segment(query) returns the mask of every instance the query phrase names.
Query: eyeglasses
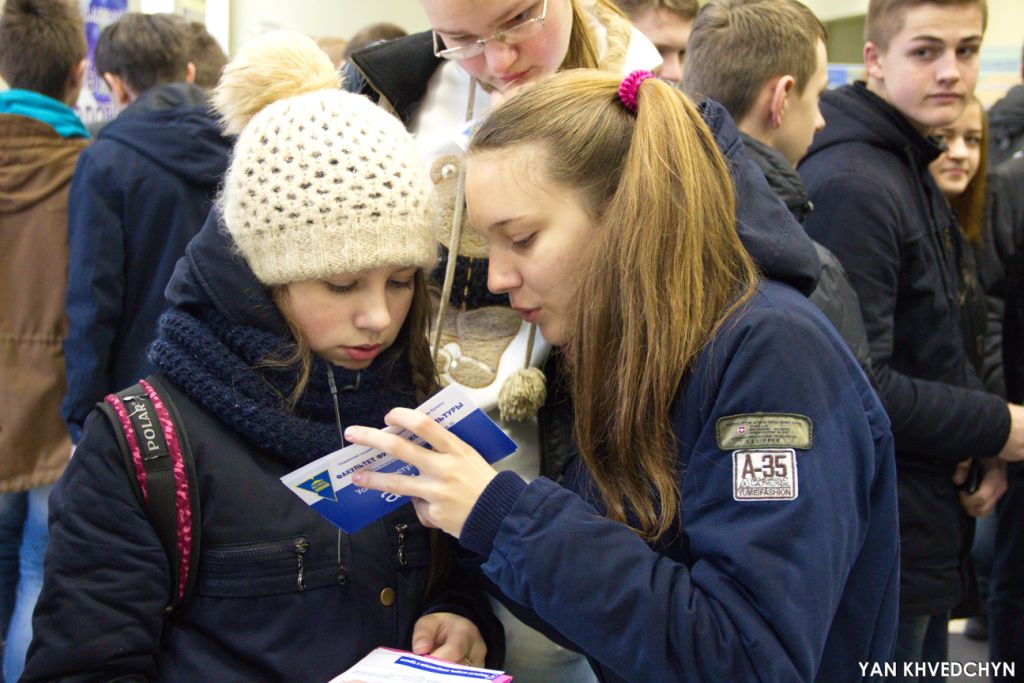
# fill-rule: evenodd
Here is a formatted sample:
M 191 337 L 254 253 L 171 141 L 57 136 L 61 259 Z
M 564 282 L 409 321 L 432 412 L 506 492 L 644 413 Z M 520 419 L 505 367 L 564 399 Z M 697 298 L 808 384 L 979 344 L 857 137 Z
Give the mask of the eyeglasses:
M 434 56 L 446 59 L 459 61 L 478 56 L 484 52 L 486 43 L 494 40 L 509 45 L 521 43 L 538 34 L 543 28 L 546 16 L 547 0 L 543 0 L 540 16 L 529 18 L 513 26 L 496 32 L 491 36 L 480 39 L 470 39 L 461 41 L 457 39 L 442 40 L 436 31 L 432 32 L 433 36 Z M 535 9 L 535 5 L 522 14 L 532 13 Z

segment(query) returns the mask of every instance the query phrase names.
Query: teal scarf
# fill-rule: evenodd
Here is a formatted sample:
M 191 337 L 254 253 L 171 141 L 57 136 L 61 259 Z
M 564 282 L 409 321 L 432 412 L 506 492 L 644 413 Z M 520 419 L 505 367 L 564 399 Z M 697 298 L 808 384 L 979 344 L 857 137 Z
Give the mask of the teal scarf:
M 91 137 L 85 126 L 72 109 L 57 100 L 35 92 L 21 89 L 12 89 L 0 92 L 0 114 L 10 114 L 23 116 L 37 120 L 51 126 L 62 138 Z

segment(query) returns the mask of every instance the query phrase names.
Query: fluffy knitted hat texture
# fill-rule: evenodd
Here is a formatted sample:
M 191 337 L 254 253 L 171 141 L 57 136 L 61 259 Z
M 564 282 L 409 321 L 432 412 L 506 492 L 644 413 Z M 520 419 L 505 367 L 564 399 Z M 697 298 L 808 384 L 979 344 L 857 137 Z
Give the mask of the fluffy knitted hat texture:
M 269 286 L 389 266 L 433 267 L 437 257 L 438 219 L 431 179 L 413 141 L 399 120 L 361 96 L 340 91 L 339 76 L 328 58 L 311 39 L 298 33 L 279 31 L 262 35 L 249 44 L 226 66 L 213 100 L 228 132 L 240 132 L 219 203 L 227 229 L 258 280 Z

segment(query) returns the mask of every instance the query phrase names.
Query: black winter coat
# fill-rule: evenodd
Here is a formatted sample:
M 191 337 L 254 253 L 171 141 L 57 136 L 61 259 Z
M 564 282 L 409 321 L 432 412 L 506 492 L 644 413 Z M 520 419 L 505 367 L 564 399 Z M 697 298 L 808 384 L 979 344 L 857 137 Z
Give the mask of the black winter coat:
M 1006 442 L 1011 424 L 1004 400 L 984 392 L 974 364 L 981 359 L 977 339 L 984 321 L 973 321 L 976 331 L 967 331 L 963 315 L 973 277 L 970 255 L 950 209 L 927 168 L 940 153 L 939 147 L 916 132 L 899 112 L 860 83 L 823 94 L 821 108 L 828 125 L 817 137 L 799 169 L 815 208 L 805 224 L 809 234 L 834 252 L 845 268 L 860 301 L 880 395 L 892 422 L 897 457 L 902 551 L 901 606 L 905 614 L 935 614 L 958 604 L 969 584 L 968 558 L 972 525 L 960 505 L 951 477 L 957 462 L 969 457 L 995 457 Z
M 1010 89 L 1006 96 L 994 104 L 989 111 L 989 167 L 993 169 L 1024 149 L 1024 84 L 1020 84 Z
M 987 347 L 997 352 L 1001 357 L 990 365 L 1003 371 L 993 373 L 992 382 L 1005 387 L 1007 399 L 1017 403 L 1024 401 L 1024 156 L 1018 156 L 1003 163 L 990 172 L 988 178 L 989 204 L 989 217 L 981 261 L 982 280 L 990 300 L 990 338 Z

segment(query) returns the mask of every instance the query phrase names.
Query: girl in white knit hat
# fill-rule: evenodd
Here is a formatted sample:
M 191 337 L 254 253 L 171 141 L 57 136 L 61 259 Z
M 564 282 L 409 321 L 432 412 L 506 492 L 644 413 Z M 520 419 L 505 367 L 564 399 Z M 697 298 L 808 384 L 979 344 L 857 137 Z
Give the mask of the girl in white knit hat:
M 392 646 L 482 666 L 489 651 L 481 634 L 493 633 L 488 610 L 472 595 L 448 589 L 428 533 L 408 504 L 351 536 L 339 531 L 281 484 L 279 477 L 344 445 L 342 430 L 350 424 L 380 424 L 392 405 L 415 406 L 436 389 L 426 333 L 429 310 L 424 274 L 436 262 L 436 218 L 430 178 L 401 122 L 360 96 L 341 92 L 335 69 L 309 38 L 280 32 L 259 38 L 227 67 L 215 99 L 229 132 L 240 133 L 219 203 L 225 231 L 213 215 L 180 262 L 166 293 L 171 304 L 150 354 L 159 371 L 142 386 L 156 389 L 160 400 L 194 457 L 198 499 L 179 518 L 179 551 L 200 548 L 188 591 L 146 513 L 149 499 L 132 491 L 133 473 L 115 436 L 117 425 L 95 411 L 87 423 L 75 457 L 53 495 L 50 549 L 26 681 L 89 677 L 171 680 L 325 681 L 347 669 L 375 646 Z M 136 403 L 113 395 L 107 401 L 130 414 Z

